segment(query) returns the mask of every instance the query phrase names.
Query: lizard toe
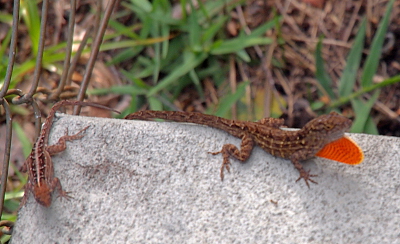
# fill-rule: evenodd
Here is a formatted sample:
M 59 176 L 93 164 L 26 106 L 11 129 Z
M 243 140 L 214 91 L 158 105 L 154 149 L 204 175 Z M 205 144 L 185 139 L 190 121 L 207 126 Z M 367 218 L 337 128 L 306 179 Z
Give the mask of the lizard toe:
M 63 191 L 59 193 L 57 197 L 58 199 L 59 197 L 61 201 L 63 199 L 70 200 L 74 198 L 70 195 L 72 193 L 70 192 Z
M 317 182 L 310 178 L 312 177 L 316 177 L 319 175 L 311 174 L 310 175 L 310 171 L 302 171 L 304 172 L 300 172 L 300 176 L 299 177 L 296 181 L 297 182 L 302 179 L 304 179 L 305 182 L 309 189 L 310 187 L 309 182 L 311 182 L 315 184 L 319 184 Z
M 219 151 L 215 152 L 208 152 L 208 153 L 213 155 L 217 155 L 221 153 L 222 153 L 222 151 Z
M 229 162 L 224 162 L 222 163 L 220 172 L 221 180 L 225 179 L 224 178 L 224 172 L 225 168 L 228 172 L 229 174 L 230 172 L 230 162 L 228 161 Z

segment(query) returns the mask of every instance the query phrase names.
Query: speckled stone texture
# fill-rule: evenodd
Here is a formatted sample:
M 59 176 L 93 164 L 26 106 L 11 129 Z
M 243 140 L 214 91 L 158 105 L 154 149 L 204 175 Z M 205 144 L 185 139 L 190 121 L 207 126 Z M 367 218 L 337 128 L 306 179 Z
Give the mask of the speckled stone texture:
M 32 196 L 20 211 L 12 239 L 12 244 L 21 243 L 397 243 L 400 239 L 400 138 L 354 134 L 349 135 L 364 149 L 365 161 L 360 165 L 352 166 L 318 158 L 304 162 L 305 168 L 318 175 L 317 184 L 308 189 L 303 181 L 295 183 L 299 173 L 288 160 L 276 158 L 256 147 L 247 163 L 241 163 L 232 159 L 231 173 L 226 173 L 224 182 L 220 180 L 219 172 L 223 156 L 207 153 L 221 150 L 222 144 L 231 143 L 240 146 L 240 140 L 221 131 L 203 126 L 179 123 L 132 121 L 69 116 L 58 114 L 51 134 L 50 143 L 54 143 L 65 131 L 66 126 L 72 134 L 89 125 L 84 138 L 67 143 L 67 150 L 53 157 L 55 176 L 59 177 L 65 190 L 71 191 L 74 199 L 67 201 L 54 198 L 52 206 L 45 208 L 36 203 Z

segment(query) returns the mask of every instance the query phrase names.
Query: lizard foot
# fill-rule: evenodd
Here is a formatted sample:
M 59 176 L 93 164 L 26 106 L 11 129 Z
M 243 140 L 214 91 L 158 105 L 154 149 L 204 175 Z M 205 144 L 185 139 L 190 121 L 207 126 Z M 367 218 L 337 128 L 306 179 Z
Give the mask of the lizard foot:
M 317 182 L 311 179 L 311 177 L 316 177 L 319 175 L 311 174 L 310 175 L 310 170 L 308 171 L 302 170 L 301 172 L 300 170 L 300 175 L 298 179 L 296 181 L 297 183 L 300 179 L 304 179 L 305 182 L 308 187 L 309 188 L 310 188 L 309 181 L 315 184 L 319 184 Z
M 229 161 L 225 162 L 225 159 L 223 163 L 222 162 L 220 173 L 221 181 L 223 181 L 224 177 L 224 170 L 225 168 L 228 172 L 229 174 L 230 172 L 230 163 Z
M 52 189 L 56 189 L 54 190 L 57 191 L 58 195 L 57 198 L 60 198 L 61 201 L 63 198 L 67 200 L 74 199 L 72 198 L 74 197 L 70 196 L 71 192 L 67 192 L 63 190 L 59 179 L 56 177 L 54 177 L 53 180 L 52 185 Z
M 230 174 L 230 164 L 231 164 L 229 159 L 229 155 L 225 155 L 225 154 L 222 149 L 221 151 L 215 152 L 208 152 L 209 154 L 216 155 L 222 153 L 224 156 L 223 162 L 221 166 L 220 173 L 221 181 L 223 181 L 224 177 L 224 172 L 225 168 Z
M 63 199 L 70 200 L 74 198 L 70 195 L 71 193 L 72 192 L 68 192 L 61 190 L 63 191 L 59 191 L 57 198 L 60 198 L 61 201 Z

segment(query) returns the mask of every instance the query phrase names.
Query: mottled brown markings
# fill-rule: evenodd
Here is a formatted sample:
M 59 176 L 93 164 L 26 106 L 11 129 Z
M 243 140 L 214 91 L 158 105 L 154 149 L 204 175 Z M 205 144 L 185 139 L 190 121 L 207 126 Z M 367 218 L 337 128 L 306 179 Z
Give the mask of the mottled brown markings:
M 56 112 L 60 107 L 70 105 L 92 106 L 113 111 L 119 113 L 118 111 L 95 103 L 65 100 L 57 103 L 51 108 L 50 112 L 43 125 L 40 133 L 32 149 L 31 153 L 26 160 L 21 171 L 24 172 L 28 172 L 28 181 L 25 187 L 24 197 L 21 201 L 21 207 L 26 203 L 29 192 L 32 192 L 37 202 L 42 205 L 48 208 L 51 204 L 51 194 L 56 190 L 58 193 L 58 197 L 62 197 L 67 199 L 71 198 L 68 192 L 64 191 L 58 178 L 54 176 L 54 171 L 51 156 L 65 150 L 66 148 L 66 141 L 70 141 L 79 139 L 83 137 L 83 132 L 89 127 L 86 127 L 73 135 L 68 135 L 68 130 L 66 130 L 66 134 L 60 138 L 56 144 L 48 146 L 49 135 L 53 120 Z
M 232 156 L 244 162 L 248 159 L 255 144 L 259 146 L 272 155 L 281 157 L 290 160 L 301 175 L 296 181 L 303 179 L 308 187 L 310 182 L 317 183 L 310 178 L 315 176 L 304 170 L 300 162 L 312 157 L 327 144 L 342 137 L 345 131 L 350 128 L 351 124 L 350 120 L 334 112 L 327 115 L 323 115 L 309 122 L 301 129 L 297 131 L 284 131 L 278 128 L 284 124 L 282 119 L 265 118 L 258 122 L 249 122 L 230 120 L 219 117 L 192 112 L 156 111 L 140 111 L 124 117 L 127 119 L 141 119 L 143 120 L 156 118 L 170 120 L 178 122 L 186 122 L 200 124 L 223 130 L 238 138 L 242 139 L 240 150 L 235 146 L 231 144 L 224 145 L 220 151 L 211 154 L 223 153 L 223 163 L 221 169 L 221 179 L 224 179 L 224 169 L 229 171 L 230 167 L 229 157 Z

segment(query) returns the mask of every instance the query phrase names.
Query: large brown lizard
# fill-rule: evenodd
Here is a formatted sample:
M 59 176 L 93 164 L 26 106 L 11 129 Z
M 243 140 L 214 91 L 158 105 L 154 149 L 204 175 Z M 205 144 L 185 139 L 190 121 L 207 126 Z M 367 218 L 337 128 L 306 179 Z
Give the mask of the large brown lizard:
M 56 111 L 61 107 L 69 105 L 73 105 L 90 106 L 110 110 L 118 113 L 120 112 L 102 105 L 90 102 L 64 100 L 55 104 L 51 109 L 48 116 L 43 124 L 41 131 L 34 145 L 30 154 L 26 160 L 21 171 L 24 172 L 28 171 L 28 181 L 25 187 L 25 191 L 23 199 L 21 201 L 21 207 L 26 203 L 29 192 L 32 192 L 37 202 L 46 207 L 50 207 L 52 200 L 51 195 L 54 190 L 58 190 L 58 197 L 62 197 L 68 199 L 72 197 L 68 196 L 69 192 L 64 191 L 58 178 L 54 176 L 54 171 L 51 156 L 57 153 L 64 151 L 66 148 L 66 141 L 76 140 L 82 138 L 82 134 L 88 127 L 84 128 L 74 135 L 68 135 L 68 130 L 66 130 L 66 134 L 60 138 L 56 144 L 48 146 L 49 134 Z
M 214 155 L 222 153 L 223 157 L 223 161 L 220 172 L 222 181 L 224 177 L 224 168 L 229 172 L 230 168 L 230 163 L 229 156 L 232 156 L 243 162 L 248 159 L 255 144 L 274 156 L 290 159 L 294 166 L 299 171 L 300 175 L 296 182 L 303 178 L 309 188 L 309 182 L 316 183 L 311 177 L 317 176 L 305 171 L 300 161 L 306 160 L 315 156 L 324 157 L 335 160 L 350 164 L 357 164 L 362 162 L 363 158 L 362 150 L 358 147 L 356 143 L 343 135 L 349 129 L 352 123 L 351 120 L 334 112 L 316 118 L 307 123 L 303 128 L 297 131 L 285 131 L 280 129 L 284 121 L 281 119 L 265 118 L 258 122 L 238 121 L 226 119 L 219 117 L 193 112 L 159 111 L 140 111 L 126 116 L 125 119 L 137 119 L 144 120 L 157 118 L 179 122 L 186 122 L 204 125 L 220 129 L 242 140 L 240 149 L 231 144 L 225 144 L 220 151 L 211 153 Z M 344 152 L 338 152 L 337 147 Z

